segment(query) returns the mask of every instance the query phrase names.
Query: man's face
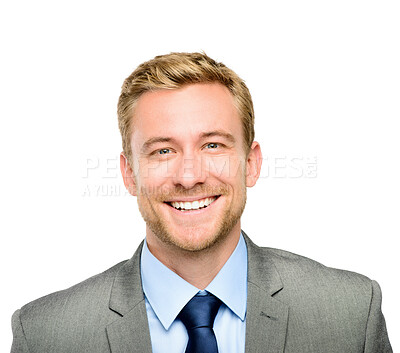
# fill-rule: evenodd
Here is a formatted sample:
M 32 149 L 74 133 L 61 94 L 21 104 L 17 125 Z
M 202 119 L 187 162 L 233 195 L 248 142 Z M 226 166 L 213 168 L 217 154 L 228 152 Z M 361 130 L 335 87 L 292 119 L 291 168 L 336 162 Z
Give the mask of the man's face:
M 222 84 L 192 84 L 176 90 L 162 90 L 144 93 L 137 102 L 133 119 L 133 131 L 131 140 L 132 152 L 132 170 L 127 163 L 125 158 L 121 158 L 121 165 L 126 185 L 137 198 L 140 211 L 147 225 L 147 237 L 155 236 L 164 243 L 189 251 L 197 251 L 205 249 L 224 239 L 234 231 L 240 231 L 240 218 L 246 202 L 246 186 L 253 186 L 258 177 L 261 164 L 261 154 L 258 143 L 254 143 L 248 157 L 245 152 L 242 124 L 230 93 Z M 257 157 L 259 160 L 256 169 L 254 164 Z M 250 175 L 245 176 L 250 165 Z

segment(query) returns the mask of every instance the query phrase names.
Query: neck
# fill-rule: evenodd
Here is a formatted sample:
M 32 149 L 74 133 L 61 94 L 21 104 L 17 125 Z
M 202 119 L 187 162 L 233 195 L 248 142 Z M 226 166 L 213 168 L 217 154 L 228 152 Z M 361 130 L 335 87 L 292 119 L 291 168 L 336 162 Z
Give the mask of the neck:
M 165 243 L 151 232 L 147 231 L 146 241 L 150 252 L 162 263 L 192 285 L 202 290 L 208 286 L 222 268 L 237 246 L 240 236 L 240 220 L 226 237 L 209 248 L 199 251 L 194 252 L 185 250 L 173 245 Z

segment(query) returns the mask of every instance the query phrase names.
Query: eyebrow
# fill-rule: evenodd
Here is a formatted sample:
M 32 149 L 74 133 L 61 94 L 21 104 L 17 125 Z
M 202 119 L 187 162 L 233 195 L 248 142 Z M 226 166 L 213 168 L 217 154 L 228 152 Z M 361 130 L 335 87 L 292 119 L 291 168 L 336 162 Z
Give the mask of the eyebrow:
M 213 137 L 222 137 L 226 139 L 231 143 L 235 143 L 236 141 L 235 137 L 231 134 L 220 130 L 212 130 L 214 131 L 205 132 L 200 134 L 201 139 Z M 149 138 L 143 145 L 141 149 L 142 153 L 143 152 L 147 150 L 153 145 L 157 143 L 159 143 L 175 141 L 175 139 L 170 137 L 157 136 L 155 137 Z
M 174 140 L 173 138 L 167 137 L 163 137 L 159 136 L 161 137 L 153 137 L 147 140 L 143 145 L 141 149 L 142 153 L 143 152 L 149 149 L 153 144 L 165 142 L 170 142 Z
M 228 140 L 229 142 L 233 143 L 237 142 L 236 141 L 235 137 L 231 134 L 223 131 L 221 130 L 215 130 L 213 131 L 207 132 L 200 134 L 201 138 L 218 137 L 222 137 Z

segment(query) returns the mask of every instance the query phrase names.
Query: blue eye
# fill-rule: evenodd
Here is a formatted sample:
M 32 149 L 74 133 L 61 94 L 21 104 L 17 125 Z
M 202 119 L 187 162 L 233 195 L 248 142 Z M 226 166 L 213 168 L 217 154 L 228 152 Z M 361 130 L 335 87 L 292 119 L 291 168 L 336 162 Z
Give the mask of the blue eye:
M 218 144 L 216 143 L 210 143 L 205 147 L 212 149 L 214 149 L 218 147 Z
M 157 152 L 162 155 L 164 154 L 167 154 L 171 151 L 169 149 L 165 148 L 166 149 L 162 149 Z

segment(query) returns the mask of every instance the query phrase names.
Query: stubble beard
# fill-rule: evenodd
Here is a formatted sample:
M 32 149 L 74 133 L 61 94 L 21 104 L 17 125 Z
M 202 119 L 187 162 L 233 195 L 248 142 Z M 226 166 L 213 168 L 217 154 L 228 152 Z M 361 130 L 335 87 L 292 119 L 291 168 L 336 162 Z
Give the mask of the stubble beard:
M 232 230 L 239 221 L 243 213 L 245 206 L 247 197 L 245 183 L 239 195 L 241 199 L 235 209 L 227 208 L 224 211 L 215 229 L 212 234 L 206 236 L 202 235 L 203 240 L 191 241 L 182 240 L 172 234 L 165 220 L 161 218 L 159 214 L 155 210 L 147 195 L 142 195 L 137 199 L 140 212 L 146 224 L 157 238 L 163 243 L 169 246 L 191 253 L 203 251 L 211 248 L 224 241 L 228 236 Z M 217 192 L 209 192 L 209 194 L 216 194 L 227 195 L 229 189 L 226 187 L 219 187 Z M 197 234 L 195 229 L 190 229 L 186 234 L 188 239 L 195 239 Z M 161 196 L 156 199 L 167 199 L 170 197 Z M 146 198 L 145 202 L 140 198 Z

